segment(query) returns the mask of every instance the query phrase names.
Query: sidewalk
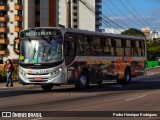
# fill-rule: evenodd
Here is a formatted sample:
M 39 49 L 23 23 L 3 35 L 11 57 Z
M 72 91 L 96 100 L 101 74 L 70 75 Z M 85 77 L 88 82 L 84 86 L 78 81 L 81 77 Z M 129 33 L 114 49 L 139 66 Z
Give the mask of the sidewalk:
M 146 72 L 145 76 L 150 76 L 160 74 L 160 67 L 155 67 L 157 68 L 154 68 L 146 70 Z
M 11 90 L 20 89 L 25 88 L 23 89 L 28 89 L 40 87 L 41 86 L 30 84 L 32 85 L 24 85 L 20 84 L 18 80 L 13 80 L 13 85 L 14 86 L 10 87 L 10 83 L 8 87 L 6 87 L 6 82 L 0 82 L 0 90 L 6 90 L 10 89 Z

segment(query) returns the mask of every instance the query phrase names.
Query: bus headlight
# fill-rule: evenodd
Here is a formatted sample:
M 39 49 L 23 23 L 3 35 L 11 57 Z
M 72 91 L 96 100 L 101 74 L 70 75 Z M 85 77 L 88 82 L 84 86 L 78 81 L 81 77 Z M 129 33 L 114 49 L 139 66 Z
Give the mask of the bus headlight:
M 21 75 L 26 76 L 26 72 L 22 71 L 24 70 L 19 70 L 19 72 Z
M 60 73 L 62 72 L 62 68 L 60 68 L 54 71 L 50 72 L 50 75 L 56 75 L 56 76 Z

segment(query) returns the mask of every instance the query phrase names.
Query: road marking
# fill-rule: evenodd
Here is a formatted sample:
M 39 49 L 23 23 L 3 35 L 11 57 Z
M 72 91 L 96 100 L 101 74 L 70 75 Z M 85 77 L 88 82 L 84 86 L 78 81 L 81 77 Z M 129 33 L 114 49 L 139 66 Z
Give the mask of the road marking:
M 121 85 L 112 85 L 109 87 L 118 88 L 124 87 Z
M 147 95 L 143 95 L 141 96 L 135 97 L 133 98 L 125 99 L 125 101 L 128 101 L 141 98 L 145 97 Z

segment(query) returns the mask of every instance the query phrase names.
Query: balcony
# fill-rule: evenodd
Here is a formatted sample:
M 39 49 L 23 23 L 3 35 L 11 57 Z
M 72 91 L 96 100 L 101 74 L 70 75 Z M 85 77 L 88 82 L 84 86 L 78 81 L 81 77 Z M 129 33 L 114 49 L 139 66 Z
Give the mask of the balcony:
M 0 44 L 8 44 L 8 39 L 4 38 L 0 38 Z
M 96 5 L 96 9 L 102 9 L 102 5 L 98 5 L 100 4 Z
M 6 28 L 0 27 L 0 32 L 3 33 L 7 33 L 8 32 L 8 28 Z
M 8 10 L 8 6 L 6 5 L 0 5 L 0 11 L 7 11 Z
M 5 50 L 0 50 L 0 55 L 6 55 L 7 53 L 7 51 Z
M 15 21 L 22 21 L 23 19 L 23 17 L 21 16 L 15 15 L 14 18 Z
M 4 16 L 0 17 L 0 22 L 7 22 L 8 20 L 8 16 Z
M 14 29 L 15 32 L 20 32 L 22 29 L 22 27 L 18 26 L 17 25 Z
M 17 10 L 22 10 L 23 6 L 22 8 L 22 5 L 18 4 L 15 4 L 14 9 Z

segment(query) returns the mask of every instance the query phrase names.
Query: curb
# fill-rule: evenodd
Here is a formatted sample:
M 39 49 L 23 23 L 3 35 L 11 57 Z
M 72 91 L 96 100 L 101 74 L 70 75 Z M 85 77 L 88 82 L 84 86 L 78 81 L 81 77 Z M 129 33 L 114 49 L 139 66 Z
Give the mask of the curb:
M 160 66 L 155 66 L 157 67 L 147 68 L 145 69 L 146 71 L 152 69 L 160 68 Z

